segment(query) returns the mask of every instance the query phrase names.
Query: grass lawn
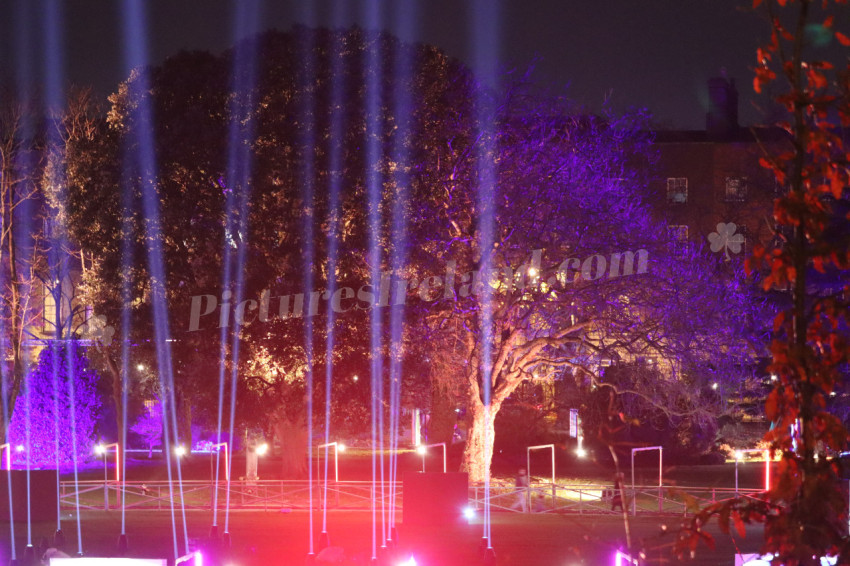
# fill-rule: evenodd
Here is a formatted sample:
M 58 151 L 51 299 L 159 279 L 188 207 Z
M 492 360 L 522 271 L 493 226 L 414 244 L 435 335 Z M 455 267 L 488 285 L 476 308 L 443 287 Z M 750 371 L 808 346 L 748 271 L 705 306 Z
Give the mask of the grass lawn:
M 571 515 L 565 516 L 494 513 L 492 517 L 492 538 L 498 565 L 539 566 L 612 565 L 614 548 L 624 539 L 622 518 Z M 230 557 L 223 563 L 238 566 L 303 564 L 308 550 L 308 512 L 280 513 L 246 512 L 236 511 L 229 517 L 233 543 Z M 421 527 L 399 525 L 399 542 L 395 559 L 386 563 L 394 566 L 414 555 L 419 566 L 467 566 L 483 563 L 480 551 L 482 528 L 480 522 L 473 519 L 471 523 L 455 525 L 445 524 Z M 136 511 L 126 515 L 131 557 L 172 557 L 174 546 L 170 513 Z M 371 556 L 372 515 L 367 512 L 330 512 L 328 518 L 328 531 L 332 545 L 343 547 L 352 564 L 366 564 Z M 113 556 L 120 531 L 121 517 L 119 512 L 90 511 L 81 513 L 83 551 L 88 556 Z M 672 541 L 678 522 L 669 518 L 640 517 L 633 520 L 633 537 L 645 540 L 657 549 L 649 554 L 650 564 L 669 564 L 671 559 L 666 545 Z M 717 534 L 717 550 L 712 551 L 703 546 L 690 564 L 720 566 L 734 564 L 735 541 Z M 186 512 L 186 528 L 190 539 L 202 539 L 208 536 L 211 519 L 210 512 Z M 63 522 L 70 553 L 76 553 L 76 519 L 68 515 Z M 51 536 L 55 526 L 52 522 L 33 525 L 33 541 L 37 546 L 41 536 Z M 746 541 L 737 541 L 742 550 L 752 552 L 757 549 L 762 533 L 753 531 Z M 0 524 L 0 539 L 3 545 L 4 563 L 8 563 L 9 524 Z M 18 524 L 16 530 L 19 555 L 26 541 L 26 525 Z M 181 553 L 184 549 L 183 526 L 178 514 L 178 546 Z M 314 519 L 316 538 L 321 530 L 321 514 L 315 513 Z M 662 535 L 662 523 L 667 525 L 667 532 Z M 219 517 L 220 531 L 225 522 Z

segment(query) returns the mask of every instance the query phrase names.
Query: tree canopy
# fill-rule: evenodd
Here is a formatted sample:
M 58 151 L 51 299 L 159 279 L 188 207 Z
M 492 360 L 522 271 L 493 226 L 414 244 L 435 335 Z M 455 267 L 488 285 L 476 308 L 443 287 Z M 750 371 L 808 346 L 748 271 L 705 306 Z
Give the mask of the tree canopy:
M 238 369 L 244 419 L 302 420 L 306 377 L 320 380 L 329 366 L 334 377 L 332 400 L 381 398 L 377 406 L 390 410 L 382 385 L 394 377 L 386 368 L 399 361 L 408 382 L 425 376 L 456 392 L 472 416 L 464 464 L 473 481 L 488 478 L 493 436 L 492 419 L 521 382 L 569 377 L 585 388 L 604 386 L 603 361 L 664 358 L 666 383 L 683 378 L 706 382 L 708 360 L 743 355 L 729 346 L 735 314 L 746 308 L 744 294 L 730 288 L 698 250 L 673 249 L 663 226 L 654 223 L 641 197 L 653 161 L 643 116 L 589 115 L 559 99 L 532 94 L 520 80 L 504 93 L 479 84 L 465 68 L 436 49 L 357 29 L 332 31 L 297 28 L 291 33 L 270 32 L 244 41 L 259 54 L 256 87 L 233 92 L 228 75 L 235 54 L 182 53 L 156 68 L 136 70 L 120 87 L 99 133 L 72 140 L 68 151 L 68 222 L 87 262 L 87 292 L 97 312 L 117 321 L 128 308 L 132 340 L 140 351 L 153 351 L 152 272 L 146 265 L 150 218 L 142 212 L 142 172 L 128 156 L 139 150 L 139 107 L 151 106 L 166 297 L 171 327 L 175 390 L 215 407 L 223 329 L 239 333 L 239 357 L 227 342 L 225 362 Z M 240 125 L 250 132 L 250 172 L 242 183 L 228 168 L 229 130 L 238 107 Z M 391 330 L 393 313 L 404 308 L 404 323 L 393 344 L 384 336 L 378 350 L 368 341 L 373 321 Z M 494 172 L 492 200 L 481 201 L 482 162 Z M 493 240 L 482 245 L 480 218 L 493 214 Z M 225 267 L 243 276 L 244 286 L 223 288 Z M 703 405 L 695 400 L 686 409 L 664 408 L 699 420 Z M 334 411 L 364 428 L 366 411 Z M 377 371 L 378 382 L 354 384 L 349 376 Z M 623 392 L 645 396 L 662 408 L 667 400 L 653 391 Z M 328 331 L 335 337 L 330 355 L 324 354 Z M 311 390 L 321 408 L 322 387 Z M 377 178 L 378 198 L 369 201 Z

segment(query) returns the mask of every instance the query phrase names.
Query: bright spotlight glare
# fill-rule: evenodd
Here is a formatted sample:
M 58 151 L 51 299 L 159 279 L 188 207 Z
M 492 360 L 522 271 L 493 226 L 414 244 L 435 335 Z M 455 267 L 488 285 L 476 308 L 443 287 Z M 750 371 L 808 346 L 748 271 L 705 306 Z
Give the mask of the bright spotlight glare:
M 399 565 L 397 566 L 417 566 L 417 562 L 413 556 L 412 555 L 409 559 L 403 562 L 399 563 Z
M 145 367 L 144 364 L 140 363 L 136 365 L 136 367 L 138 371 L 144 371 Z
M 267 453 L 269 447 L 267 443 L 263 443 L 256 448 L 256 453 L 259 455 L 263 455 Z
M 105 447 L 101 444 L 99 444 L 95 446 L 94 450 L 96 454 L 101 455 L 105 453 Z
M 735 459 L 737 460 L 741 460 L 743 457 L 743 452 L 739 450 L 736 450 L 735 453 Z
M 719 383 L 715 382 L 712 385 L 712 389 L 715 390 L 717 390 L 719 385 L 717 384 Z
M 418 454 L 422 455 L 426 454 L 427 450 L 427 448 L 423 445 L 419 445 L 416 450 Z
M 467 507 L 463 509 L 463 514 L 466 519 L 471 519 L 475 517 L 475 511 L 472 507 Z
M 587 451 L 585 450 L 586 449 L 580 448 L 576 450 L 576 453 L 579 458 L 583 458 L 587 455 Z
M 17 445 L 15 449 L 17 453 L 18 452 L 22 452 L 26 450 L 25 449 L 24 445 Z
M 340 452 L 344 452 L 346 449 L 346 445 L 340 443 L 338 444 L 337 445 L 337 450 Z
M 179 458 L 179 456 L 183 456 L 186 454 L 186 450 L 185 446 L 179 445 L 174 448 L 174 452 Z

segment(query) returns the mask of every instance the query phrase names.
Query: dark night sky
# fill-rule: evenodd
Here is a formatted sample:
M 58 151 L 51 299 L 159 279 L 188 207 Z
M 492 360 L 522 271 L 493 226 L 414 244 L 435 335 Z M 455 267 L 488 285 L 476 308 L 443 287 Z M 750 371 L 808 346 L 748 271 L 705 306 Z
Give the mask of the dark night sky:
M 537 57 L 535 80 L 550 87 L 567 88 L 568 96 L 591 109 L 597 108 L 607 95 L 619 110 L 633 106 L 649 108 L 658 124 L 680 128 L 703 128 L 707 77 L 719 75 L 721 68 L 738 81 L 742 124 L 757 123 L 750 69 L 756 49 L 768 32 L 764 20 L 748 10 L 751 0 L 503 0 L 501 13 L 500 54 L 504 67 L 524 69 Z M 102 95 L 112 92 L 123 77 L 121 2 L 114 0 L 72 0 L 66 3 L 64 40 L 68 80 L 76 84 L 91 84 Z M 155 64 L 182 49 L 222 50 L 232 44 L 231 0 L 148 0 L 150 59 Z M 458 0 L 423 0 L 418 3 L 419 16 L 415 37 L 404 38 L 433 43 L 468 63 L 472 61 L 471 3 Z M 19 0 L 29 6 L 36 25 L 22 23 L 16 13 L 17 0 L 0 0 L 0 82 L 13 85 L 16 68 L 29 68 L 37 75 L 40 64 L 40 49 L 22 47 L 23 30 L 32 31 L 30 38 L 34 45 L 41 41 L 37 23 L 43 19 L 37 8 L 44 0 Z M 267 0 L 261 28 L 287 29 L 299 22 L 304 2 Z M 360 13 L 360 2 L 318 1 L 319 24 L 330 25 L 334 22 L 365 25 Z M 339 6 L 345 5 L 347 14 L 339 17 Z M 410 0 L 397 0 L 408 6 Z

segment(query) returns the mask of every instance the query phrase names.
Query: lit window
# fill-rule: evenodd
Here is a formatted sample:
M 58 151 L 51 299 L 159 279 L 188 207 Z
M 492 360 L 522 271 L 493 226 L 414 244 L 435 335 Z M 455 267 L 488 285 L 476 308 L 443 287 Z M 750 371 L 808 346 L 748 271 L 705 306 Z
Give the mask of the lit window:
M 726 177 L 725 182 L 725 200 L 728 202 L 741 202 L 746 200 L 746 195 L 747 187 L 746 178 L 740 177 Z
M 44 295 L 43 299 L 42 322 L 42 330 L 45 332 L 51 332 L 55 331 L 57 320 L 57 311 L 55 298 L 50 287 L 44 283 L 43 288 Z
M 667 203 L 677 204 L 686 203 L 688 198 L 688 182 L 686 177 L 680 177 L 676 178 L 667 178 Z

